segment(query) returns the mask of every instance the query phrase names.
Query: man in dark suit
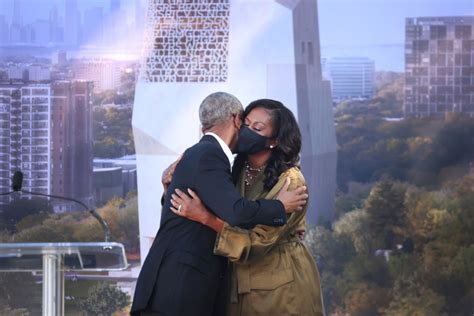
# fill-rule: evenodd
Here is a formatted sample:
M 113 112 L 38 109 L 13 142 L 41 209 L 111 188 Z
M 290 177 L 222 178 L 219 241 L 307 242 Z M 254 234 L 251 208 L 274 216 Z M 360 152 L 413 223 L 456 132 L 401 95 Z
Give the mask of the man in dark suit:
M 198 143 L 186 150 L 176 168 L 164 199 L 160 228 L 143 266 L 138 279 L 131 311 L 132 315 L 202 316 L 225 315 L 225 300 L 222 295 L 222 285 L 227 266 L 227 259 L 213 254 L 216 233 L 207 227 L 176 215 L 171 211 L 170 195 L 177 188 L 183 191 L 190 187 L 198 194 L 205 205 L 220 218 L 232 225 L 249 228 L 259 224 L 278 226 L 286 224 L 286 213 L 299 209 L 306 203 L 307 196 L 302 189 L 291 192 L 280 192 L 278 200 L 264 200 L 252 201 L 242 198 L 235 188 L 231 177 L 232 149 L 236 148 L 241 121 L 242 105 L 233 95 L 220 92 L 209 95 L 202 103 L 199 110 L 200 119 L 205 134 Z

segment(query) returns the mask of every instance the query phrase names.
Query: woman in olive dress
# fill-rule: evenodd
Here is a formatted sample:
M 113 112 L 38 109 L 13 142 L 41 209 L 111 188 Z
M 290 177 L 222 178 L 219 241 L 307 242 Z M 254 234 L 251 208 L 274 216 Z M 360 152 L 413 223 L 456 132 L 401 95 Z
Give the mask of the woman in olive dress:
M 188 190 L 188 195 L 178 190 L 172 196 L 173 210 L 176 214 L 204 224 L 218 233 L 214 251 L 216 255 L 228 257 L 231 263 L 231 283 L 227 316 L 278 315 L 324 315 L 319 273 L 313 258 L 298 236 L 305 228 L 305 216 L 309 205 L 301 212 L 292 213 L 284 226 L 276 227 L 258 225 L 251 229 L 245 229 L 230 226 L 208 211 L 199 198 L 192 190 Z M 252 102 L 245 110 L 243 115 L 244 125 L 240 131 L 238 153 L 233 169 L 234 180 L 241 194 L 249 199 L 274 199 L 282 186 L 289 186 L 290 190 L 305 185 L 305 180 L 298 166 L 301 147 L 301 134 L 293 113 L 278 101 L 263 99 Z

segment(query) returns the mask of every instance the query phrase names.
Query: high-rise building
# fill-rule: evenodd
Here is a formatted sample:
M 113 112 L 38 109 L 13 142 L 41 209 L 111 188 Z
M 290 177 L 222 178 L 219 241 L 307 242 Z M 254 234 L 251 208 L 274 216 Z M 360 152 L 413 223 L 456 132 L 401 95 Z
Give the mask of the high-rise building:
M 35 192 L 67 196 L 79 199 L 86 203 L 92 203 L 92 138 L 91 105 L 92 83 L 83 81 L 64 81 L 45 84 L 28 84 L 22 83 L 16 84 L 0 85 L 0 173 L 3 177 L 0 181 L 0 189 L 4 191 L 8 190 L 10 186 L 10 177 L 17 170 L 21 170 L 24 174 L 23 187 L 27 190 Z M 63 202 L 53 201 L 59 205 Z
M 422 17 L 406 19 L 405 68 L 405 87 L 404 114 L 408 117 L 444 117 L 446 113 L 455 112 L 465 113 L 474 117 L 474 16 L 468 16 L 464 17 Z
M 21 29 L 20 36 L 20 42 L 23 43 L 34 43 L 34 38 L 35 34 L 34 33 L 34 29 L 32 24 L 26 24 L 28 25 L 24 25 Z
M 136 89 L 133 118 L 134 138 L 137 153 L 141 255 L 144 259 L 159 226 L 160 213 L 156 206 L 156 197 L 161 194 L 155 184 L 164 169 L 180 155 L 186 148 L 200 139 L 200 125 L 198 115 L 199 104 L 209 94 L 216 91 L 226 91 L 238 97 L 245 106 L 255 99 L 266 98 L 280 100 L 297 115 L 303 138 L 302 166 L 310 194 L 308 221 L 315 224 L 318 220 L 331 221 L 333 217 L 337 159 L 335 134 L 330 85 L 321 75 L 317 4 L 315 0 L 228 0 L 200 1 L 178 5 L 166 0 L 148 2 L 143 59 Z M 198 16 L 199 23 L 189 23 L 189 19 Z
M 111 0 L 110 3 L 110 12 L 114 12 L 120 10 L 121 5 L 120 0 Z
M 12 24 L 15 24 L 21 27 L 23 24 L 23 18 L 21 12 L 21 0 L 14 0 L 13 3 L 13 9 Z
M 50 25 L 49 21 L 45 20 L 38 20 L 34 22 L 33 27 L 33 33 L 34 31 L 33 39 L 33 43 L 41 45 L 45 45 L 49 43 L 50 41 Z
M 4 15 L 0 15 L 0 45 L 4 45 L 8 43 L 9 41 L 9 26 L 6 20 Z
M 323 71 L 331 82 L 332 97 L 334 101 L 339 101 L 349 99 L 371 99 L 374 94 L 374 86 L 375 72 L 374 61 L 368 58 L 359 57 L 334 57 L 326 60 L 323 64 Z
M 0 85 L 0 98 L 1 136 L 0 161 L 2 177 L 0 184 L 2 191 L 8 190 L 10 186 L 10 177 L 15 171 L 20 170 L 24 173 L 23 187 L 28 190 L 41 193 L 51 193 L 51 187 L 49 182 L 51 169 L 50 153 L 52 145 L 50 131 L 51 89 L 49 85 L 11 84 L 7 85 Z
M 102 44 L 103 38 L 103 22 L 104 18 L 103 13 L 103 7 L 94 7 L 89 9 L 84 12 L 83 35 L 84 42 L 87 44 Z
M 92 146 L 93 141 L 92 134 L 92 97 L 93 83 L 88 81 L 56 81 L 51 84 L 52 107 L 51 112 L 52 121 L 51 132 L 53 143 L 51 151 L 52 172 L 51 185 L 53 194 L 77 198 L 90 206 L 93 200 L 92 183 L 92 165 L 93 161 Z
M 66 0 L 65 7 L 65 22 L 64 39 L 66 44 L 70 46 L 76 46 L 79 42 L 79 12 L 77 8 L 77 0 Z
M 49 27 L 50 41 L 54 43 L 56 43 L 60 42 L 59 33 L 59 19 L 58 10 L 56 5 L 54 5 L 54 7 L 50 10 L 49 17 Z
M 137 30 L 138 31 L 142 31 L 144 26 L 145 16 L 146 12 L 145 12 L 144 8 L 141 3 L 141 0 L 135 0 L 135 26 Z
M 127 21 L 127 16 L 126 12 L 122 7 L 121 9 L 120 0 L 110 0 L 110 12 L 107 18 L 108 27 L 113 31 L 104 36 L 105 43 L 112 46 L 117 44 L 117 42 L 120 42 L 124 35 L 129 33 Z

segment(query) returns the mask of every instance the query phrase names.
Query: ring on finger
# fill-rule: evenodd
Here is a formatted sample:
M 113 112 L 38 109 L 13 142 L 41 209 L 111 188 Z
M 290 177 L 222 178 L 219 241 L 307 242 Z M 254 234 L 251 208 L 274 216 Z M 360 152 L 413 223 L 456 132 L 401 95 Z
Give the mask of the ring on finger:
M 182 207 L 181 203 L 178 207 L 177 211 L 180 212 L 181 212 Z

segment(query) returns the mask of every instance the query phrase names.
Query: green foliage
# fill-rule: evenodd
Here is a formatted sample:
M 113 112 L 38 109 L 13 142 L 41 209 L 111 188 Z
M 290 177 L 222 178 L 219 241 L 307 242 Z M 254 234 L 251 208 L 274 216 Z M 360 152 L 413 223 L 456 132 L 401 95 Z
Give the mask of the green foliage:
M 308 231 L 305 235 L 305 242 L 313 256 L 317 258 L 318 264 L 321 270 L 328 270 L 338 274 L 343 270 L 344 264 L 348 262 L 355 254 L 354 248 L 350 240 L 347 236 L 339 236 L 334 234 L 329 230 L 322 226 L 316 226 Z
M 339 146 L 337 179 L 339 189 L 336 201 L 336 220 L 331 227 L 317 227 L 308 232 L 306 242 L 316 259 L 321 272 L 322 285 L 327 313 L 337 315 L 469 315 L 473 314 L 474 290 L 473 271 L 474 249 L 474 119 L 467 116 L 451 115 L 444 120 L 427 118 L 421 119 L 386 120 L 385 117 L 401 117 L 403 75 L 395 73 L 376 73 L 377 92 L 374 99 L 363 101 L 348 101 L 337 105 L 335 113 L 337 141 Z
M 361 206 L 340 216 L 330 229 L 318 226 L 308 231 L 305 241 L 315 257 L 321 272 L 322 285 L 327 313 L 337 315 L 471 315 L 474 298 L 474 234 L 472 234 L 474 223 L 473 213 L 474 209 L 474 171 L 459 179 L 445 183 L 442 189 L 430 191 L 410 185 L 386 180 L 376 183 Z M 380 255 L 376 255 L 376 249 L 381 249 Z
M 350 239 L 353 246 L 357 253 L 361 254 L 365 254 L 370 253 L 372 247 L 371 244 L 372 239 L 369 233 L 369 217 L 367 212 L 363 209 L 357 209 L 343 215 L 334 225 L 334 232 L 336 236 L 346 236 Z
M 397 280 L 394 289 L 394 297 L 388 308 L 384 310 L 384 315 L 389 316 L 412 316 L 417 315 L 421 316 L 428 315 L 447 315 L 444 311 L 445 303 L 445 299 L 440 295 L 431 289 L 424 286 L 421 280 L 410 278 Z
M 0 275 L 0 314 L 5 313 L 4 315 L 27 315 L 25 309 L 31 312 L 33 311 L 40 312 L 41 308 L 41 284 L 37 284 L 31 273 L 17 272 L 7 272 L 9 273 L 2 272 Z M 8 309 L 10 313 L 6 313 Z
M 404 192 L 402 188 L 396 188 L 393 182 L 387 181 L 383 181 L 375 185 L 365 203 L 364 209 L 366 210 L 368 217 L 368 225 L 371 236 L 375 244 L 372 250 L 377 248 L 390 249 L 394 249 L 394 243 L 401 237 L 400 234 L 401 229 L 404 225 L 405 219 Z
M 37 218 L 40 218 L 52 213 L 53 209 L 47 199 L 36 197 L 30 198 L 18 198 L 14 199 L 10 204 L 2 205 L 2 209 L 0 213 L 0 220 L 2 224 L 3 228 L 11 231 L 15 231 L 17 224 L 23 219 L 29 216 L 33 215 L 37 215 Z
M 72 212 L 61 214 L 37 214 L 26 217 L 17 224 L 17 232 L 5 231 L 0 231 L 0 242 L 83 242 L 103 240 L 103 233 L 99 223 L 86 212 Z M 123 243 L 127 254 L 133 254 L 136 260 L 139 254 L 138 208 L 136 195 L 131 194 L 127 200 L 117 198 L 111 201 L 98 211 L 108 223 L 111 231 L 111 240 Z M 41 307 L 41 284 L 37 284 L 30 273 L 0 273 L 0 316 L 3 308 L 21 315 L 21 308 L 26 308 L 31 314 L 40 313 Z M 66 280 L 67 295 L 77 299 L 70 301 L 66 301 L 66 308 L 70 310 L 83 309 L 78 304 L 86 304 L 101 306 L 99 311 L 88 310 L 90 315 L 111 315 L 111 312 L 98 302 L 94 302 L 91 298 L 87 298 L 83 295 L 92 287 L 97 291 L 102 292 L 109 305 L 113 307 L 115 311 L 128 305 L 128 298 L 125 299 L 126 295 L 113 288 L 103 288 L 95 282 L 89 283 L 85 281 L 75 282 Z
M 380 315 L 379 310 L 389 304 L 390 300 L 390 291 L 386 288 L 369 283 L 357 283 L 354 287 L 348 294 L 345 299 L 344 304 L 350 315 L 359 316 L 363 316 Z
M 355 209 L 361 208 L 365 199 L 366 199 L 370 192 L 370 184 L 366 185 L 358 183 L 353 182 L 347 184 L 348 192 L 339 191 L 336 196 L 335 207 L 336 218 L 338 218 L 344 214 Z
M 103 239 L 103 232 L 101 227 L 95 218 L 84 212 L 72 212 L 61 214 L 49 214 L 31 215 L 25 218 L 16 225 L 18 231 L 12 234 L 5 231 L 0 235 L 0 241 L 7 242 L 78 242 L 99 241 Z M 124 244 L 127 253 L 139 254 L 138 209 L 137 196 L 131 195 L 128 200 L 117 199 L 112 200 L 98 211 L 107 222 L 111 231 L 111 239 Z
M 125 293 L 121 292 L 119 289 L 104 282 L 102 282 L 90 288 L 88 292 L 88 296 L 84 299 L 81 299 L 79 305 L 82 311 L 86 312 L 86 314 L 95 315 L 112 315 L 113 313 L 122 309 L 129 305 L 130 301 L 130 297 Z
M 405 181 L 415 185 L 432 189 L 440 188 L 445 182 L 458 179 L 468 171 L 470 162 L 474 160 L 474 119 L 467 117 L 457 117 L 445 122 L 437 120 L 427 119 L 420 120 L 408 119 L 398 122 L 386 122 L 381 117 L 365 116 L 359 116 L 338 123 L 336 131 L 339 146 L 338 159 L 338 185 L 341 190 L 347 191 L 349 182 L 368 183 L 381 180 L 386 174 L 396 180 Z
M 132 128 L 131 122 L 133 109 L 130 107 L 95 107 L 93 111 L 94 150 L 94 157 L 111 158 L 120 157 L 124 155 L 135 153 L 134 146 Z

